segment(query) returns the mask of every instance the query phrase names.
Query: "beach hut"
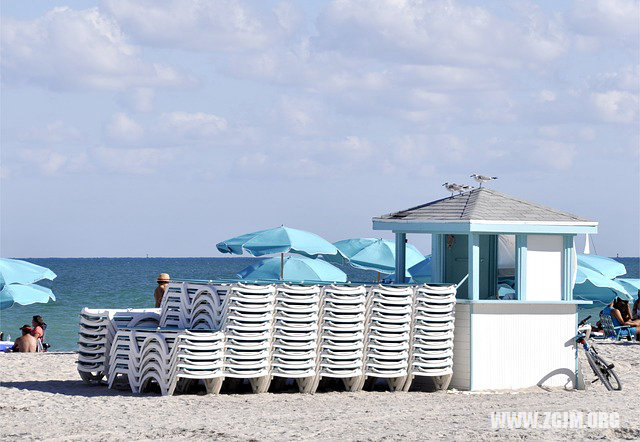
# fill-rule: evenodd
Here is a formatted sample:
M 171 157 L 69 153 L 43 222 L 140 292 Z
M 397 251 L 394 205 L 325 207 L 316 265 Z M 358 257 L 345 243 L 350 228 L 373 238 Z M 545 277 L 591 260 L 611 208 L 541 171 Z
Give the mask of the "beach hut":
M 553 386 L 578 385 L 578 357 L 572 338 L 576 333 L 578 304 L 586 302 L 572 299 L 574 243 L 573 238 L 576 234 L 596 234 L 598 223 L 482 187 L 468 192 L 434 201 L 405 210 L 373 218 L 373 229 L 394 231 L 396 239 L 396 282 L 404 282 L 405 268 L 404 246 L 407 234 L 432 234 L 432 282 L 460 284 L 456 309 L 452 387 L 463 390 L 516 389 L 540 385 Z M 516 260 L 512 276 L 515 281 L 515 295 L 510 300 L 498 298 L 498 235 L 513 235 Z

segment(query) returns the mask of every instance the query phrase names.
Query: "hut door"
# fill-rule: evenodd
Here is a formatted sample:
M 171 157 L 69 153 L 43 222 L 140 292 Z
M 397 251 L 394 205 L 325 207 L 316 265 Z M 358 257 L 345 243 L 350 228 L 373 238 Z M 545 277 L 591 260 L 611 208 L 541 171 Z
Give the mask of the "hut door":
M 451 234 L 444 235 L 444 253 L 445 257 L 444 262 L 444 271 L 445 275 L 444 282 L 453 284 L 461 281 L 468 272 L 468 240 L 467 235 L 459 234 L 455 235 Z M 467 299 L 468 289 L 465 282 L 462 286 L 458 287 L 457 297 L 463 299 Z
M 458 283 L 468 274 L 468 239 L 467 235 L 461 234 L 456 235 L 444 235 L 444 239 L 445 257 L 444 261 L 445 267 L 445 277 L 444 282 L 449 283 Z M 495 297 L 497 282 L 497 271 L 496 266 L 497 262 L 497 239 L 496 235 L 480 235 L 480 279 L 479 283 L 480 287 L 480 299 L 491 299 Z M 458 288 L 457 298 L 468 299 L 468 286 L 466 282 Z

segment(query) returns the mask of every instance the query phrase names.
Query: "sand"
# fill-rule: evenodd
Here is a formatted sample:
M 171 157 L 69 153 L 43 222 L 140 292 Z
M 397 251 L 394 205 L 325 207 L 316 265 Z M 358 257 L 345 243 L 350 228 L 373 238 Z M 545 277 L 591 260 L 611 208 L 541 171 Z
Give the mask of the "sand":
M 82 383 L 75 369 L 75 355 L 71 353 L 27 354 L 0 354 L 0 439 L 94 440 L 195 439 L 234 440 L 346 440 L 517 439 L 640 439 L 639 399 L 640 385 L 640 343 L 617 343 L 603 342 L 596 344 L 601 354 L 615 363 L 624 384 L 623 392 L 607 392 L 600 383 L 589 386 L 586 391 L 535 388 L 526 391 L 469 393 L 454 391 L 432 393 L 334 392 L 305 395 L 296 393 L 262 394 L 182 395 L 167 397 L 151 394 L 141 396 Z M 490 413 L 496 411 L 546 411 L 619 412 L 620 428 L 582 428 L 492 429 Z

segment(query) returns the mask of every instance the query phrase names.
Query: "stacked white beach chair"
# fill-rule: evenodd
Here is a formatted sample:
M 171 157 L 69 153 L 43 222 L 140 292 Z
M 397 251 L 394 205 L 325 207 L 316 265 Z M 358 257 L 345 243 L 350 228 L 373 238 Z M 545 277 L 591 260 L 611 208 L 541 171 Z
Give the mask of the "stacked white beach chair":
M 423 286 L 351 285 L 230 284 L 171 282 L 163 299 L 161 309 L 101 310 L 84 309 L 81 314 L 78 362 L 78 369 L 83 381 L 99 381 L 106 375 L 110 387 L 125 385 L 137 394 L 156 386 L 163 395 L 183 391 L 197 380 L 211 393 L 219 392 L 225 379 L 230 379 L 232 385 L 247 380 L 255 393 L 268 391 L 272 380 L 295 382 L 301 392 L 314 393 L 323 379 L 338 379 L 349 392 L 362 389 L 367 381 L 384 380 L 391 391 L 408 390 L 416 377 L 444 378 L 452 373 L 455 286 Z
M 229 285 L 224 285 L 208 283 L 174 282 L 170 282 L 162 301 L 160 325 L 164 327 L 209 329 L 219 329 L 221 320 L 222 303 Z
M 454 324 L 454 315 L 456 299 L 456 291 L 454 286 L 431 286 L 423 285 L 415 288 L 415 292 L 411 347 L 411 367 L 405 390 L 409 390 L 412 379 L 417 376 L 439 377 L 452 374 L 453 358 Z
M 317 375 L 315 384 L 311 391 L 315 391 L 322 378 L 337 378 L 342 380 L 346 389 L 353 392 L 360 388 L 363 374 L 363 355 L 366 317 L 367 297 L 367 291 L 365 286 L 342 286 L 332 285 L 324 288 L 321 301 L 319 333 Z
M 271 378 L 271 356 L 275 300 L 276 289 L 274 285 L 249 285 L 240 283 L 232 286 L 227 294 L 224 304 L 223 313 L 223 331 L 225 336 L 224 357 L 224 374 L 225 378 L 249 379 L 252 389 L 256 393 L 267 392 Z
M 318 285 L 308 286 L 294 286 L 285 284 L 277 287 L 275 300 L 271 372 L 272 377 L 295 379 L 301 392 L 311 392 L 315 385 L 316 376 L 319 306 L 321 289 Z
M 413 302 L 414 290 L 410 287 L 379 286 L 372 286 L 368 294 L 367 324 L 368 324 L 365 341 L 365 355 L 364 364 L 366 376 L 386 379 L 390 389 L 394 391 L 403 389 L 407 378 L 409 366 Z
M 160 309 L 130 309 L 126 310 L 106 309 L 92 309 L 84 308 L 80 314 L 77 368 L 82 379 L 86 382 L 96 382 L 102 380 L 109 370 L 109 355 L 111 344 L 119 328 L 125 326 L 158 326 Z

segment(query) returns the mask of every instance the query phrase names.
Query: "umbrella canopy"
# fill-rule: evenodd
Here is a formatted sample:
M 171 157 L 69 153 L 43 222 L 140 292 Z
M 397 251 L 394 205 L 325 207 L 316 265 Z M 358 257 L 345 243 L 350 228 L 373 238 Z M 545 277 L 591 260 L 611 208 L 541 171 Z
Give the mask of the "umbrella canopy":
M 609 279 L 626 274 L 626 269 L 623 264 L 611 258 L 595 255 L 578 254 L 577 259 L 578 267 L 586 268 L 597 272 Z
M 429 254 L 424 260 L 411 267 L 408 268 L 408 272 L 411 276 L 413 280 L 418 283 L 431 283 L 432 271 L 432 258 Z
M 56 274 L 48 268 L 36 265 L 26 261 L 6 258 L 0 258 L 0 285 L 7 284 L 31 284 L 44 279 L 53 280 L 56 276 Z
M 395 272 L 395 241 L 372 238 L 357 238 L 339 241 L 334 244 L 345 258 L 355 267 L 367 270 L 371 270 L 387 274 Z M 406 246 L 406 268 L 412 267 L 425 259 L 415 246 L 408 244 Z M 322 256 L 327 260 L 333 262 L 342 259 L 338 257 Z
M 56 276 L 54 272 L 47 268 L 30 263 L 26 261 L 4 258 L 0 258 L 0 311 L 10 307 L 15 303 L 26 305 L 34 303 L 46 303 L 51 299 L 55 301 L 55 297 L 50 289 L 32 284 L 43 279 L 53 280 Z
M 576 279 L 576 284 L 573 291 L 574 297 L 581 299 L 604 302 L 609 303 L 613 297 L 619 296 L 623 298 L 631 300 L 631 296 L 622 284 L 618 281 L 607 278 L 598 272 L 586 267 L 579 266 L 577 270 Z
M 276 228 L 249 233 L 218 243 L 216 246 L 219 251 L 223 253 L 231 253 L 239 255 L 246 251 L 254 256 L 260 256 L 269 254 L 293 252 L 308 255 L 334 255 L 338 253 L 337 248 L 331 243 L 314 233 L 282 226 Z
M 50 299 L 54 301 L 56 300 L 55 296 L 50 289 L 34 284 L 22 285 L 24 284 L 6 284 L 0 291 L 0 311 L 10 307 L 15 303 L 22 305 L 27 305 L 35 303 L 47 303 Z
M 621 284 L 627 291 L 631 296 L 638 294 L 638 291 L 640 291 L 640 279 L 634 278 L 618 278 L 614 280 Z
M 343 282 L 347 282 L 347 275 L 341 270 L 325 261 L 303 257 L 285 256 L 282 271 L 282 279 L 294 281 L 314 281 Z M 279 279 L 281 275 L 281 259 L 277 257 L 265 259 L 242 270 L 238 273 L 238 277 L 245 279 L 259 280 L 272 279 L 272 280 Z

